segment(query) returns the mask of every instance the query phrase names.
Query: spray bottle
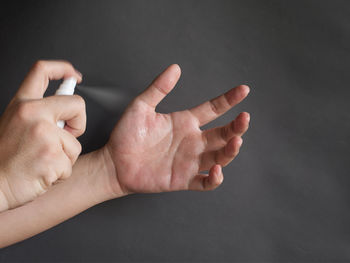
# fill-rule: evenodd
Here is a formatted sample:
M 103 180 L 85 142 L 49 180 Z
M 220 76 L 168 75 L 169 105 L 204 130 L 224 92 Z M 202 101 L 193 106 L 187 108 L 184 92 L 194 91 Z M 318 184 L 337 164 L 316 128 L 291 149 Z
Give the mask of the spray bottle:
M 65 79 L 56 91 L 55 94 L 56 95 L 73 95 L 77 81 L 77 79 L 73 77 L 71 77 L 66 79 Z M 61 120 L 57 121 L 57 126 L 61 128 L 64 128 L 65 124 L 65 122 L 64 120 Z

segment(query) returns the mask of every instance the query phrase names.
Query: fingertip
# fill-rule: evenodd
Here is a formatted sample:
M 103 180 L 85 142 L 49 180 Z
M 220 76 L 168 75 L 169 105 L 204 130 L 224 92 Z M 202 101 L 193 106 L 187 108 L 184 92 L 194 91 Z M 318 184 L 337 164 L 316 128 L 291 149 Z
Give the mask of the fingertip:
M 250 87 L 246 85 L 239 85 L 238 87 L 240 88 L 242 93 L 246 95 L 244 96 L 248 95 L 249 91 L 250 93 Z
M 171 67 L 175 67 L 173 68 L 175 69 L 180 72 L 181 72 L 181 68 L 180 68 L 179 64 L 175 63 L 170 65 Z
M 234 105 L 239 103 L 240 102 L 248 95 L 249 91 L 249 87 L 245 85 L 240 85 L 231 89 L 227 92 L 225 94 L 226 98 L 230 105 Z
M 249 123 L 250 119 L 250 113 L 246 112 L 241 112 L 238 117 L 239 118 L 240 118 L 244 121 Z
M 82 77 L 82 73 L 78 70 L 75 68 L 74 68 L 76 73 L 81 77 Z
M 76 69 L 72 66 L 72 70 L 73 69 L 69 75 L 71 75 L 71 77 L 74 77 L 77 81 L 77 83 L 81 83 L 82 81 L 82 73 L 81 73 Z
M 240 137 L 237 137 L 236 140 L 237 145 L 240 147 L 242 145 L 243 141 L 244 140 Z
M 178 79 L 181 74 L 181 69 L 179 65 L 177 64 L 173 64 L 169 66 L 170 71 L 171 69 L 176 75 Z
M 235 136 L 229 141 L 228 145 L 234 146 L 237 145 L 239 145 L 239 147 L 242 143 L 242 138 L 239 136 Z
M 246 85 L 240 85 L 238 86 L 237 86 L 233 89 L 231 89 L 235 92 L 232 93 L 232 96 L 236 96 L 236 98 L 240 101 L 244 99 L 248 94 L 250 92 L 250 88 Z
M 215 165 L 216 172 L 217 184 L 218 185 L 222 184 L 224 178 L 223 177 L 222 169 L 221 165 L 217 164 L 218 165 Z
M 66 73 L 64 74 L 63 79 L 71 78 L 71 77 L 75 78 L 78 84 L 82 82 L 82 75 L 79 71 L 75 69 L 73 65 L 67 63 L 68 67 L 69 67 Z
M 82 81 L 82 77 L 79 76 L 75 76 L 76 80 L 77 80 L 77 84 L 80 84 Z
M 220 185 L 222 184 L 223 180 L 223 176 L 222 169 L 221 165 L 217 164 L 211 168 L 209 173 L 209 177 L 206 178 L 207 181 L 208 179 L 208 190 L 212 190 L 216 188 Z
M 249 122 L 250 122 L 251 115 L 249 114 L 251 113 L 245 112 L 244 113 L 245 117 L 248 123 Z
M 83 76 L 81 72 L 76 69 L 74 69 L 77 77 L 77 83 L 81 83 L 83 78 Z

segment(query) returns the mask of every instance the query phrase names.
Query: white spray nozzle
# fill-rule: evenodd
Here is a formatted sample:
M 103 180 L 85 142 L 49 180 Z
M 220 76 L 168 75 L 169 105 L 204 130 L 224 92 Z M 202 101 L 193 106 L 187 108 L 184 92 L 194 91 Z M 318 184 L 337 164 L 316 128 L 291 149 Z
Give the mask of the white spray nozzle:
M 77 81 L 77 79 L 73 77 L 71 77 L 66 79 L 65 79 L 59 87 L 56 92 L 55 95 L 73 95 L 74 93 L 75 88 Z
M 71 77 L 64 80 L 55 93 L 55 95 L 73 95 L 77 81 L 77 79 L 73 77 Z M 65 122 L 64 120 L 60 120 L 57 122 L 57 126 L 61 128 L 64 128 L 65 124 Z

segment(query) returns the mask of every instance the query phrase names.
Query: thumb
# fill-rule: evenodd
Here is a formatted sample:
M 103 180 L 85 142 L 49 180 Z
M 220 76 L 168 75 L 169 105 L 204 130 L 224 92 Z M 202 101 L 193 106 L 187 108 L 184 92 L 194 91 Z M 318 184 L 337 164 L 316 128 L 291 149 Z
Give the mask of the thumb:
M 139 95 L 137 99 L 139 99 L 143 101 L 150 106 L 154 108 L 158 105 L 161 101 L 174 87 L 180 78 L 181 72 L 179 65 L 173 64 L 167 68 L 156 78 L 146 90 Z

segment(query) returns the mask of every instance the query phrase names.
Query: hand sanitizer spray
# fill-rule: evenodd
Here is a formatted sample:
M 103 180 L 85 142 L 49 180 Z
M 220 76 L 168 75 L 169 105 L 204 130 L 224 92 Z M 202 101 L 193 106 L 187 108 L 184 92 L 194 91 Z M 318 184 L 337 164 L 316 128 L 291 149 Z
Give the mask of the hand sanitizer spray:
M 77 81 L 77 79 L 73 77 L 71 77 L 64 80 L 55 93 L 55 95 L 73 95 Z M 57 126 L 61 128 L 64 128 L 65 124 L 65 122 L 64 120 L 60 120 L 57 122 Z

